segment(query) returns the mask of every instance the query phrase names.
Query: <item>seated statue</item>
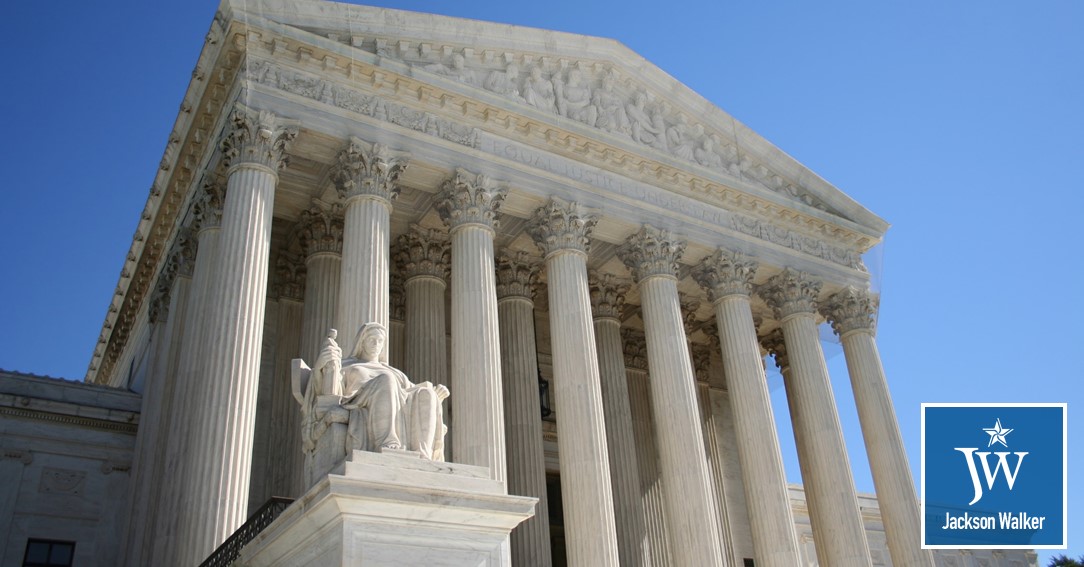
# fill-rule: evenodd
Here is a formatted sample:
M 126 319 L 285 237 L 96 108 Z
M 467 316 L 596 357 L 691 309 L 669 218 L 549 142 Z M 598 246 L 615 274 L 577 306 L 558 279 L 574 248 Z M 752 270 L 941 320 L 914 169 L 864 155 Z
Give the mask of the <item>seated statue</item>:
M 383 449 L 404 449 L 419 452 L 425 458 L 442 462 L 446 427 L 443 423 L 441 403 L 449 394 L 447 387 L 426 382 L 414 384 L 400 371 L 381 361 L 380 356 L 387 338 L 387 330 L 379 323 L 368 323 L 360 329 L 348 356 L 344 357 L 342 349 L 334 342 L 334 332 L 330 333 L 309 376 L 304 399 L 311 400 L 309 391 L 319 389 L 318 396 L 326 400 L 328 396 L 334 396 L 333 405 L 342 409 L 320 411 L 314 406 L 304 408 L 303 433 L 307 450 L 316 450 L 320 436 L 328 427 L 320 422 L 329 420 L 337 412 L 348 411 L 347 430 L 344 451 L 347 456 L 353 450 L 379 451 Z

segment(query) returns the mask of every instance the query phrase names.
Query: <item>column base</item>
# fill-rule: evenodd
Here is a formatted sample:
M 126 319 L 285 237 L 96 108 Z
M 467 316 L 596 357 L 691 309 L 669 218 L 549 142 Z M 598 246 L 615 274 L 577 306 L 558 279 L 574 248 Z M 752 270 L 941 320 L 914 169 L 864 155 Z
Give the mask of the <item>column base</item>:
M 410 565 L 447 566 L 508 565 L 508 535 L 513 528 L 534 514 L 537 498 L 506 495 L 503 483 L 491 479 L 488 468 L 421 459 L 419 452 L 389 451 L 378 453 L 355 451 L 351 459 L 323 478 L 241 551 L 238 564 L 248 567 L 303 565 L 327 567 L 353 565 L 376 566 Z

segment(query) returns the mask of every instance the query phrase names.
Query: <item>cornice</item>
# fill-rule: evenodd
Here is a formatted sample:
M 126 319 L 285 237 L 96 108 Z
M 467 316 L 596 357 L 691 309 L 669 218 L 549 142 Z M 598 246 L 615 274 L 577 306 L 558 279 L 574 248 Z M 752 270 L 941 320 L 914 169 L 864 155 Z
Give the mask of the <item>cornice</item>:
M 668 156 L 649 156 L 650 148 L 559 115 L 547 115 L 526 104 L 514 104 L 507 97 L 411 67 L 405 63 L 266 21 L 269 29 L 250 30 L 245 44 L 253 61 L 249 66 L 249 78 L 257 83 L 343 109 L 368 115 L 477 148 L 477 135 L 469 133 L 473 128 L 520 142 L 715 205 L 752 216 L 806 236 L 824 239 L 858 255 L 880 241 L 880 235 L 851 221 L 796 201 L 787 186 L 754 188 L 750 183 L 722 174 L 713 174 L 708 168 Z M 365 86 L 374 99 L 357 92 L 358 86 Z M 461 123 L 457 134 L 446 131 Z
M 122 269 L 84 380 L 93 383 L 105 383 L 109 380 L 137 316 L 153 285 L 155 275 L 159 269 L 193 183 L 197 180 L 203 158 L 217 142 L 214 130 L 227 99 L 242 57 L 236 44 L 230 45 L 227 41 L 226 20 L 217 13 L 209 30 L 173 127 L 167 139 L 166 147 Z

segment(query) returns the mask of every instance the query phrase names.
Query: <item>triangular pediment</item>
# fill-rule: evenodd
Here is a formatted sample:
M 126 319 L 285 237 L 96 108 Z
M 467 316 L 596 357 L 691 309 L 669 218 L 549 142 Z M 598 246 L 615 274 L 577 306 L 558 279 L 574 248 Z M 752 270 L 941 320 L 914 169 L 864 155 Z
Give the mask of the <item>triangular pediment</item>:
M 222 6 L 231 10 L 233 19 L 264 20 L 302 32 L 319 42 L 331 41 L 393 65 L 404 66 L 414 79 L 492 99 L 496 96 L 512 111 L 580 131 L 612 147 L 624 148 L 737 189 L 819 217 L 840 219 L 876 240 L 886 231 L 887 223 L 723 111 L 616 40 L 532 28 L 382 8 L 309 0 L 229 0 Z

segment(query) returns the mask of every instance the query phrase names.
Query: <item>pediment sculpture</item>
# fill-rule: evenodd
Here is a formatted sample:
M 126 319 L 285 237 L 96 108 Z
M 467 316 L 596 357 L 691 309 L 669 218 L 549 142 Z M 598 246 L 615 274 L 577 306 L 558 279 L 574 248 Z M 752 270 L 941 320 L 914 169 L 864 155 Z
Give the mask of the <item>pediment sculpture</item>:
M 443 422 L 442 401 L 449 396 L 448 388 L 428 382 L 412 383 L 403 372 L 380 360 L 380 355 L 387 340 L 387 330 L 377 322 L 362 325 L 345 356 L 337 341 L 337 331 L 331 328 L 312 369 L 301 359 L 293 360 L 292 385 L 294 396 L 301 405 L 302 436 L 307 487 L 329 472 L 355 450 L 378 452 L 389 450 L 417 451 L 423 459 L 444 461 L 444 439 L 448 428 Z

